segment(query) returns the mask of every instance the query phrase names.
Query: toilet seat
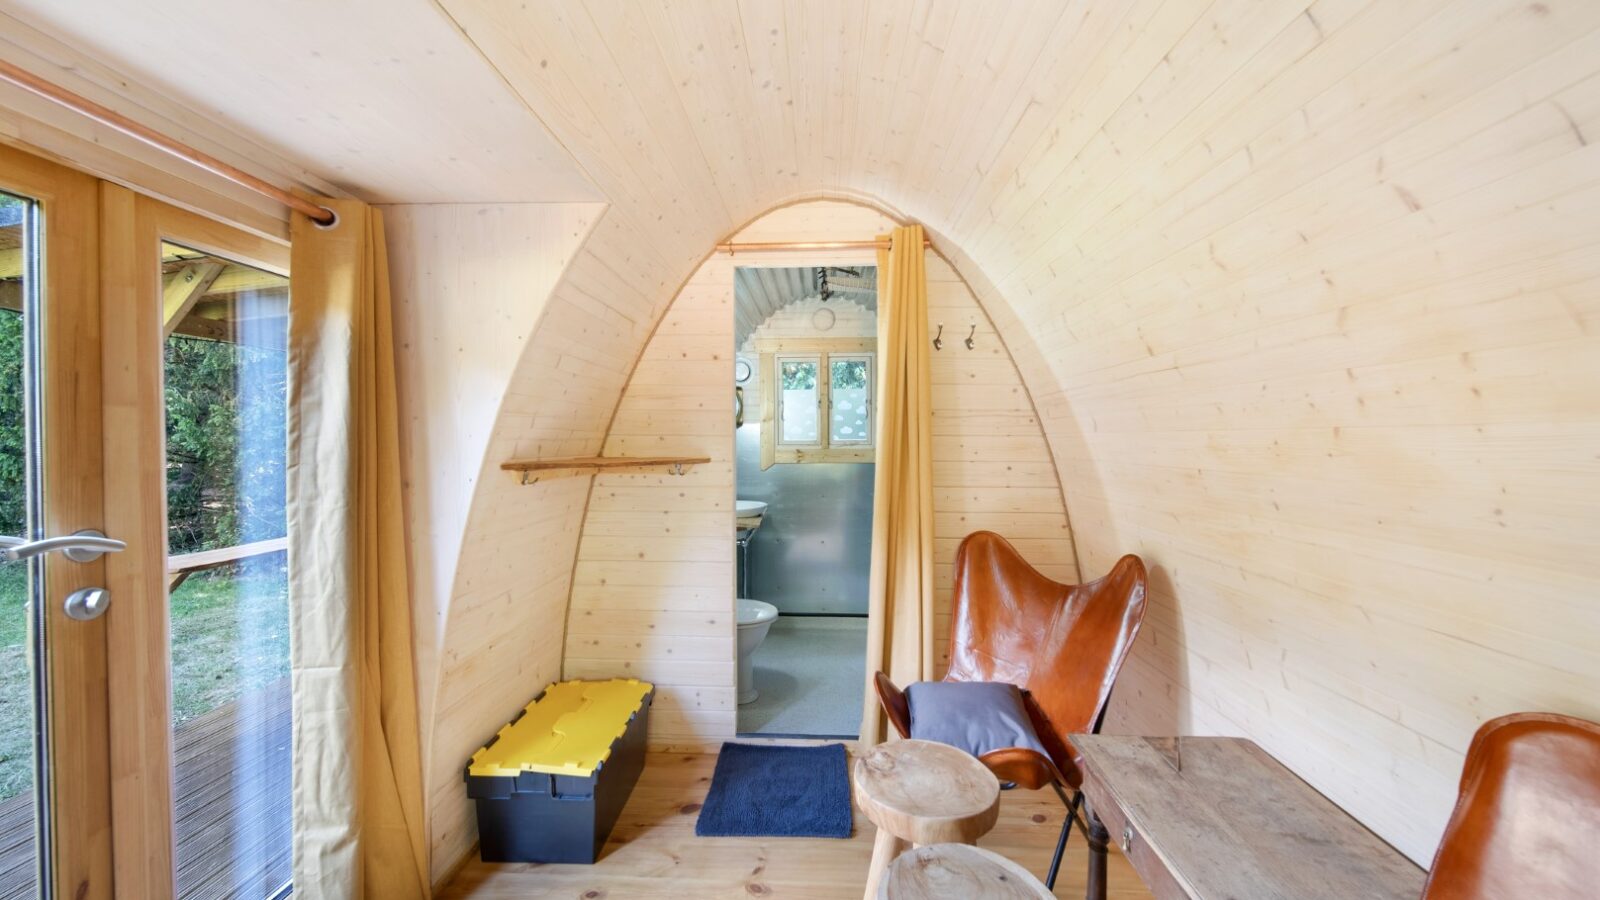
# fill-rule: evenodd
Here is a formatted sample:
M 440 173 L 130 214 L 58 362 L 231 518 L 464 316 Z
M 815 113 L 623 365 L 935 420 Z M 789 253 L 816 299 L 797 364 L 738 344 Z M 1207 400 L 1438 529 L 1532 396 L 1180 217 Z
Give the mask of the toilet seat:
M 737 626 L 742 627 L 751 627 L 772 622 L 779 616 L 779 610 L 771 604 L 761 601 L 740 597 L 737 601 Z

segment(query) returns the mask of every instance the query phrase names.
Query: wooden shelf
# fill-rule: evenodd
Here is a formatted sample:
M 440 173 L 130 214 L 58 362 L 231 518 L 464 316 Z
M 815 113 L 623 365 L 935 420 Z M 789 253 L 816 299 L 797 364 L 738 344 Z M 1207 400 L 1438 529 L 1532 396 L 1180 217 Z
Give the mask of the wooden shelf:
M 512 460 L 501 463 L 502 470 L 520 472 L 522 484 L 535 483 L 541 479 L 591 474 L 607 471 L 639 471 L 664 468 L 673 474 L 681 475 L 688 467 L 711 462 L 709 457 L 562 457 L 542 459 Z

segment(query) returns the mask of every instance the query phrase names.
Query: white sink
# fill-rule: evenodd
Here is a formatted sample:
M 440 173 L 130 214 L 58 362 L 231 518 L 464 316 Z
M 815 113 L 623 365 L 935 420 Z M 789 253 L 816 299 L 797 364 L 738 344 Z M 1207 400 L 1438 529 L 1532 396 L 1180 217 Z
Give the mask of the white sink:
M 754 516 L 763 516 L 768 507 L 768 503 L 762 501 L 746 500 L 736 500 L 736 516 L 739 518 L 746 518 Z

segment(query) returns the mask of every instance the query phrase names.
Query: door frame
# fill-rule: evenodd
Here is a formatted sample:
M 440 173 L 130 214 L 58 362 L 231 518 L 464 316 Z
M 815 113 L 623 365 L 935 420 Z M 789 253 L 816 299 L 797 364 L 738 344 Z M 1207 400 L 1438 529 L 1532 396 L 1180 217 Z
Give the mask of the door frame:
M 173 759 L 167 571 L 167 543 L 162 242 L 172 242 L 287 276 L 289 244 L 219 222 L 103 181 L 100 194 L 102 235 L 101 292 L 106 333 L 117 338 L 103 342 L 106 500 L 106 525 L 129 549 L 108 558 L 106 579 L 115 601 L 106 617 L 112 621 L 106 648 L 110 681 L 111 832 L 115 848 L 115 881 L 122 896 L 171 897 L 175 889 Z
M 0 146 L 0 188 L 39 202 L 42 209 L 41 285 L 42 387 L 40 416 L 44 505 L 44 535 L 67 535 L 84 528 L 107 529 L 102 501 L 101 336 L 99 285 L 98 179 L 8 146 Z M 105 559 L 75 564 L 56 552 L 44 557 L 43 624 L 45 695 L 45 782 L 50 801 L 39 811 L 39 834 L 51 864 L 43 874 L 57 897 L 109 899 L 112 894 L 107 673 L 105 616 L 83 623 L 65 615 L 62 600 L 74 590 L 103 584 Z

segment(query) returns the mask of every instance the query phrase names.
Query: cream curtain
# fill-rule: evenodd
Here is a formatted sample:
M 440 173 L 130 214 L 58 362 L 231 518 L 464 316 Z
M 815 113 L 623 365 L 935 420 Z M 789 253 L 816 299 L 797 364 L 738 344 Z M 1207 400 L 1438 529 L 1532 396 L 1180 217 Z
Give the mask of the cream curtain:
M 878 421 L 866 671 L 869 678 L 864 700 L 861 740 L 867 747 L 884 739 L 885 720 L 869 680 L 875 672 L 884 671 L 899 685 L 934 678 L 933 623 L 931 404 L 924 237 L 919 224 L 894 229 L 890 251 L 879 250 L 878 385 Z
M 297 213 L 292 224 L 288 484 L 293 730 L 293 872 L 295 896 L 333 900 L 422 898 L 429 896 L 412 639 L 402 509 L 390 296 L 382 220 L 378 212 L 357 201 L 329 201 L 338 223 L 324 229 Z

